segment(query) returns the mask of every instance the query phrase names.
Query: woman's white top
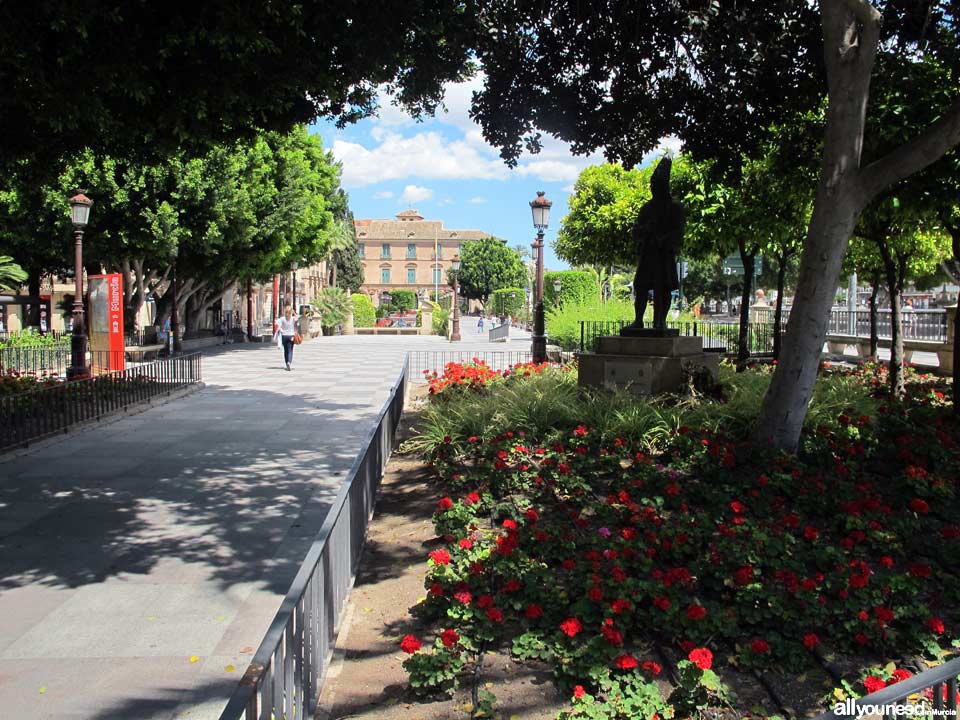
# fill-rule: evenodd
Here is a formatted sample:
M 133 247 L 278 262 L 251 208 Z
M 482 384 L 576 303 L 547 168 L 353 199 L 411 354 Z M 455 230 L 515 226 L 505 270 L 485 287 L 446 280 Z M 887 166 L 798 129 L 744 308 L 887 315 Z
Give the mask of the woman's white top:
M 294 336 L 297 332 L 297 318 L 291 316 L 289 319 L 284 316 L 278 317 L 278 330 L 282 336 Z

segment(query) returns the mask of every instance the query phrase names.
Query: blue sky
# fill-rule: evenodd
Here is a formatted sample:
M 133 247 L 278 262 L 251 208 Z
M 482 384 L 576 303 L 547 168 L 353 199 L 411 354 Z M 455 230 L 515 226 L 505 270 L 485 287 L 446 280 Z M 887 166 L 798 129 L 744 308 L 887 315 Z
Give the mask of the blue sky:
M 418 124 L 391 104 L 388 97 L 382 97 L 379 117 L 367 119 L 340 131 L 332 123 L 320 122 L 311 129 L 321 135 L 325 147 L 343 164 L 342 184 L 350 198 L 350 206 L 356 218 L 389 218 L 404 209 L 415 208 L 428 220 L 442 220 L 448 229 L 478 229 L 506 239 L 511 247 L 521 243 L 528 247 L 535 237 L 529 203 L 541 189 L 553 203 L 550 224 L 545 237 L 547 248 L 545 263 L 548 269 L 564 269 L 568 265 L 556 257 L 551 246 L 566 210 L 568 198 L 581 169 L 604 161 L 600 152 L 587 157 L 571 155 L 567 144 L 548 138 L 540 154 L 523 156 L 515 169 L 506 168 L 497 151 L 483 140 L 480 128 L 469 119 L 468 110 L 472 92 L 481 86 L 481 78 L 446 87 L 446 112 L 439 111 L 436 117 Z

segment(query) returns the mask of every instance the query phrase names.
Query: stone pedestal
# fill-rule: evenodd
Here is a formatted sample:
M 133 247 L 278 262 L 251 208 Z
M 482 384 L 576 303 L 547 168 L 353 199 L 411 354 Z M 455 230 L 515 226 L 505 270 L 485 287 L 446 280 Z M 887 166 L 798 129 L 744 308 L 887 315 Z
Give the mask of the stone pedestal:
M 703 352 L 701 337 L 657 336 L 651 331 L 645 336 L 604 336 L 597 339 L 596 352 L 579 354 L 578 358 L 579 368 L 578 381 L 580 386 L 601 387 L 613 390 L 626 390 L 638 395 L 652 395 L 679 390 L 686 382 L 684 372 L 708 372 L 716 382 L 719 378 L 719 354 Z

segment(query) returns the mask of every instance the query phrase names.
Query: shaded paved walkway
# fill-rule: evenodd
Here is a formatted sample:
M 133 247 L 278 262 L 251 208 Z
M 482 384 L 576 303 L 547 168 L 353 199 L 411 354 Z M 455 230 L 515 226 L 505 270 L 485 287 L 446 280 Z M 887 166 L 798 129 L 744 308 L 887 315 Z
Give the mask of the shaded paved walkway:
M 293 373 L 283 370 L 281 352 L 272 346 L 232 346 L 204 357 L 205 389 L 187 398 L 41 446 L 17 457 L 0 457 L 0 713 L 15 718 L 153 719 L 217 717 L 260 641 L 363 440 L 396 379 L 406 350 L 527 349 L 517 343 L 508 349 L 476 340 L 453 346 L 439 338 L 336 337 L 314 340 L 298 348 Z

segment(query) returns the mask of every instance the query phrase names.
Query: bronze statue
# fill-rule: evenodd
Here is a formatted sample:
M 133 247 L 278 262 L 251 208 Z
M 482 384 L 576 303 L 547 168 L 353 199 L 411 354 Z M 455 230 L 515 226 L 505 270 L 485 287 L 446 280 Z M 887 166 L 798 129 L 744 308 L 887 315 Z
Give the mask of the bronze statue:
M 666 330 L 666 320 L 671 301 L 671 291 L 679 288 L 677 269 L 677 254 L 680 250 L 684 229 L 684 212 L 682 206 L 670 196 L 670 176 L 672 161 L 666 156 L 660 162 L 650 178 L 652 198 L 642 206 L 632 229 L 632 236 L 637 248 L 638 262 L 634 283 L 635 303 L 635 321 L 628 329 L 643 328 L 643 320 L 650 290 L 654 295 L 654 307 L 653 330 Z

